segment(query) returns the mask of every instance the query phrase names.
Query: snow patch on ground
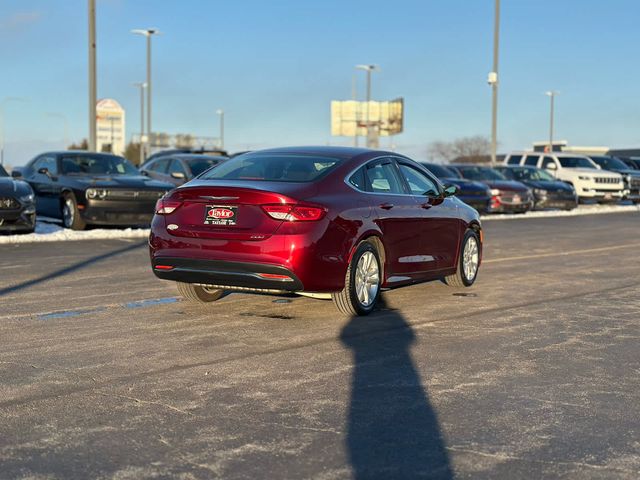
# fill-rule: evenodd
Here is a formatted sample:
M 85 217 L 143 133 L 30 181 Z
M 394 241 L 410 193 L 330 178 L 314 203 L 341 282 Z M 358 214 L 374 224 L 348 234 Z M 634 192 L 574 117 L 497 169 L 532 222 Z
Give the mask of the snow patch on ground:
M 524 214 L 496 214 L 484 215 L 480 218 L 484 221 L 495 220 L 527 219 L 532 218 L 565 217 L 586 215 L 601 214 L 628 212 L 640 212 L 640 205 L 582 205 L 575 209 L 570 211 L 553 210 L 528 212 Z
M 147 238 L 151 230 L 142 228 L 110 229 L 93 229 L 82 231 L 75 231 L 63 228 L 61 225 L 45 222 L 38 219 L 35 232 L 28 234 L 22 234 L 0 235 L 0 244 L 34 243 L 39 242 L 73 241 L 82 240 L 113 239 Z

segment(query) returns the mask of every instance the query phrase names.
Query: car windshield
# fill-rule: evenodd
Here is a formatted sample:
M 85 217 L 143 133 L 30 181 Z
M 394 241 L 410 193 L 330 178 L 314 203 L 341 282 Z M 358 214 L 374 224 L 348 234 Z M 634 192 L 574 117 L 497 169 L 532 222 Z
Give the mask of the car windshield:
M 434 164 L 430 164 L 424 163 L 426 164 L 422 164 L 437 177 L 441 179 L 446 178 L 459 178 L 459 175 L 455 172 L 449 169 L 442 165 Z
M 62 173 L 72 175 L 138 175 L 139 173 L 134 166 L 125 159 L 121 157 L 109 155 L 69 155 L 61 157 Z
M 339 163 L 338 159 L 325 157 L 290 154 L 245 154 L 231 159 L 223 163 L 218 167 L 207 172 L 200 178 L 205 179 L 216 179 L 262 181 L 289 182 L 308 182 L 315 181 L 329 172 L 333 167 Z
M 193 176 L 195 177 L 201 174 L 205 171 L 221 162 L 225 158 L 223 157 L 215 158 L 204 157 L 200 158 L 192 158 L 187 160 L 188 164 Z
M 0 165 L 0 177 L 5 177 L 9 176 L 5 169 L 4 169 L 2 165 Z
M 514 180 L 521 181 L 557 181 L 554 177 L 546 171 L 542 169 L 532 168 L 509 168 L 501 170 L 504 175 Z
M 459 166 L 458 168 L 463 178 L 472 180 L 483 181 L 502 180 L 506 180 L 506 177 L 499 172 L 493 169 L 488 167 L 468 166 Z
M 596 167 L 590 159 L 583 157 L 559 157 L 558 159 L 562 167 L 567 168 L 583 168 L 596 169 Z
M 625 170 L 629 168 L 624 162 L 619 159 L 614 157 L 600 156 L 589 157 L 603 169 L 612 170 L 610 169 L 621 170 Z

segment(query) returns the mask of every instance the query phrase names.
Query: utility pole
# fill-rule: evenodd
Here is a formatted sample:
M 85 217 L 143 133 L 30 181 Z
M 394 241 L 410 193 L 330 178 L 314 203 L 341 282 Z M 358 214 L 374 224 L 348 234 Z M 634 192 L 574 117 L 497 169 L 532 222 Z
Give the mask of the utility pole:
M 145 147 L 146 143 L 145 128 L 144 115 L 145 117 L 144 102 L 144 91 L 147 86 L 146 82 L 138 82 L 133 84 L 135 87 L 139 88 L 140 92 L 140 134 L 139 157 L 139 165 L 142 165 L 144 163 L 145 155 Z
M 153 35 L 157 35 L 161 33 L 158 29 L 135 29 L 130 32 L 146 37 L 146 66 L 147 110 L 147 132 L 150 142 L 150 138 L 152 135 L 152 86 L 151 63 L 151 38 Z
M 498 75 L 499 53 L 499 37 L 500 15 L 500 0 L 495 0 L 494 25 L 493 63 L 492 72 L 489 73 L 488 82 L 491 86 L 492 90 L 492 112 L 491 155 L 491 164 L 494 165 L 497 163 L 497 119 L 498 97 Z
M 358 130 L 359 112 L 358 105 L 356 102 L 354 111 L 355 117 L 355 126 L 354 143 L 354 147 L 358 147 L 359 141 Z M 357 78 L 355 73 L 353 73 L 352 78 L 352 101 L 357 102 Z
M 371 72 L 375 70 L 379 70 L 379 66 L 372 64 L 370 65 L 356 65 L 356 69 L 366 70 L 367 74 L 366 107 L 366 112 L 367 144 L 367 148 L 378 148 L 378 133 L 376 129 L 374 129 L 370 123 L 370 113 L 371 91 Z
M 89 151 L 96 151 L 97 141 L 96 123 L 97 115 L 96 111 L 97 99 L 96 64 L 96 45 L 95 0 L 88 0 L 89 48 L 89 136 Z
M 555 96 L 560 92 L 554 91 L 548 91 L 544 94 L 550 97 L 550 112 L 549 135 L 549 143 L 548 145 L 549 153 L 553 152 L 553 146 L 554 124 L 554 102 Z
M 216 112 L 219 116 L 219 146 L 220 150 L 224 150 L 224 112 L 222 109 L 218 109 Z

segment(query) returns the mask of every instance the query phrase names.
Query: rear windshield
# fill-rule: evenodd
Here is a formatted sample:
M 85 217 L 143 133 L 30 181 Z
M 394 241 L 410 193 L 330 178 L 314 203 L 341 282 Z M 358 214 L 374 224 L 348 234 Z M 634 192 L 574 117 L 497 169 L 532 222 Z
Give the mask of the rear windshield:
M 464 166 L 457 166 L 463 178 L 471 180 L 482 181 L 500 180 L 504 180 L 507 178 L 496 170 L 488 167 Z
M 587 168 L 596 169 L 596 167 L 592 161 L 587 158 L 583 157 L 559 157 L 558 159 L 562 167 L 567 168 Z
M 216 165 L 222 161 L 224 157 L 219 158 L 221 159 L 213 159 L 207 158 L 197 159 L 195 158 L 187 160 L 190 169 L 194 177 L 199 175 L 208 169 Z
M 201 178 L 206 179 L 242 180 L 255 181 L 293 182 L 312 182 L 325 175 L 339 163 L 339 159 L 326 157 L 299 155 L 275 154 L 248 154 L 232 158 L 219 166 L 204 174 Z
M 0 165 L 0 177 L 5 177 L 9 176 L 5 169 L 4 169 L 2 165 Z
M 139 173 L 134 166 L 122 157 L 106 155 L 70 155 L 70 156 L 61 156 L 62 174 L 71 175 L 138 175 Z
M 426 168 L 437 177 L 440 179 L 453 178 L 457 178 L 460 176 L 456 173 L 442 165 L 422 163 Z

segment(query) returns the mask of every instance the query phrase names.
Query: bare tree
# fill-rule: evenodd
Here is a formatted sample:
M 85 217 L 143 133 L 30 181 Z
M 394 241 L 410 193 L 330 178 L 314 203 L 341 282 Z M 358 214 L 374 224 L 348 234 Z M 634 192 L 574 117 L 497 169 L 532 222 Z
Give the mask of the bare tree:
M 472 136 L 459 138 L 449 142 L 437 141 L 430 143 L 427 149 L 427 154 L 432 161 L 444 163 L 458 162 L 467 163 L 488 163 L 490 159 L 491 145 L 489 139 L 482 136 Z

